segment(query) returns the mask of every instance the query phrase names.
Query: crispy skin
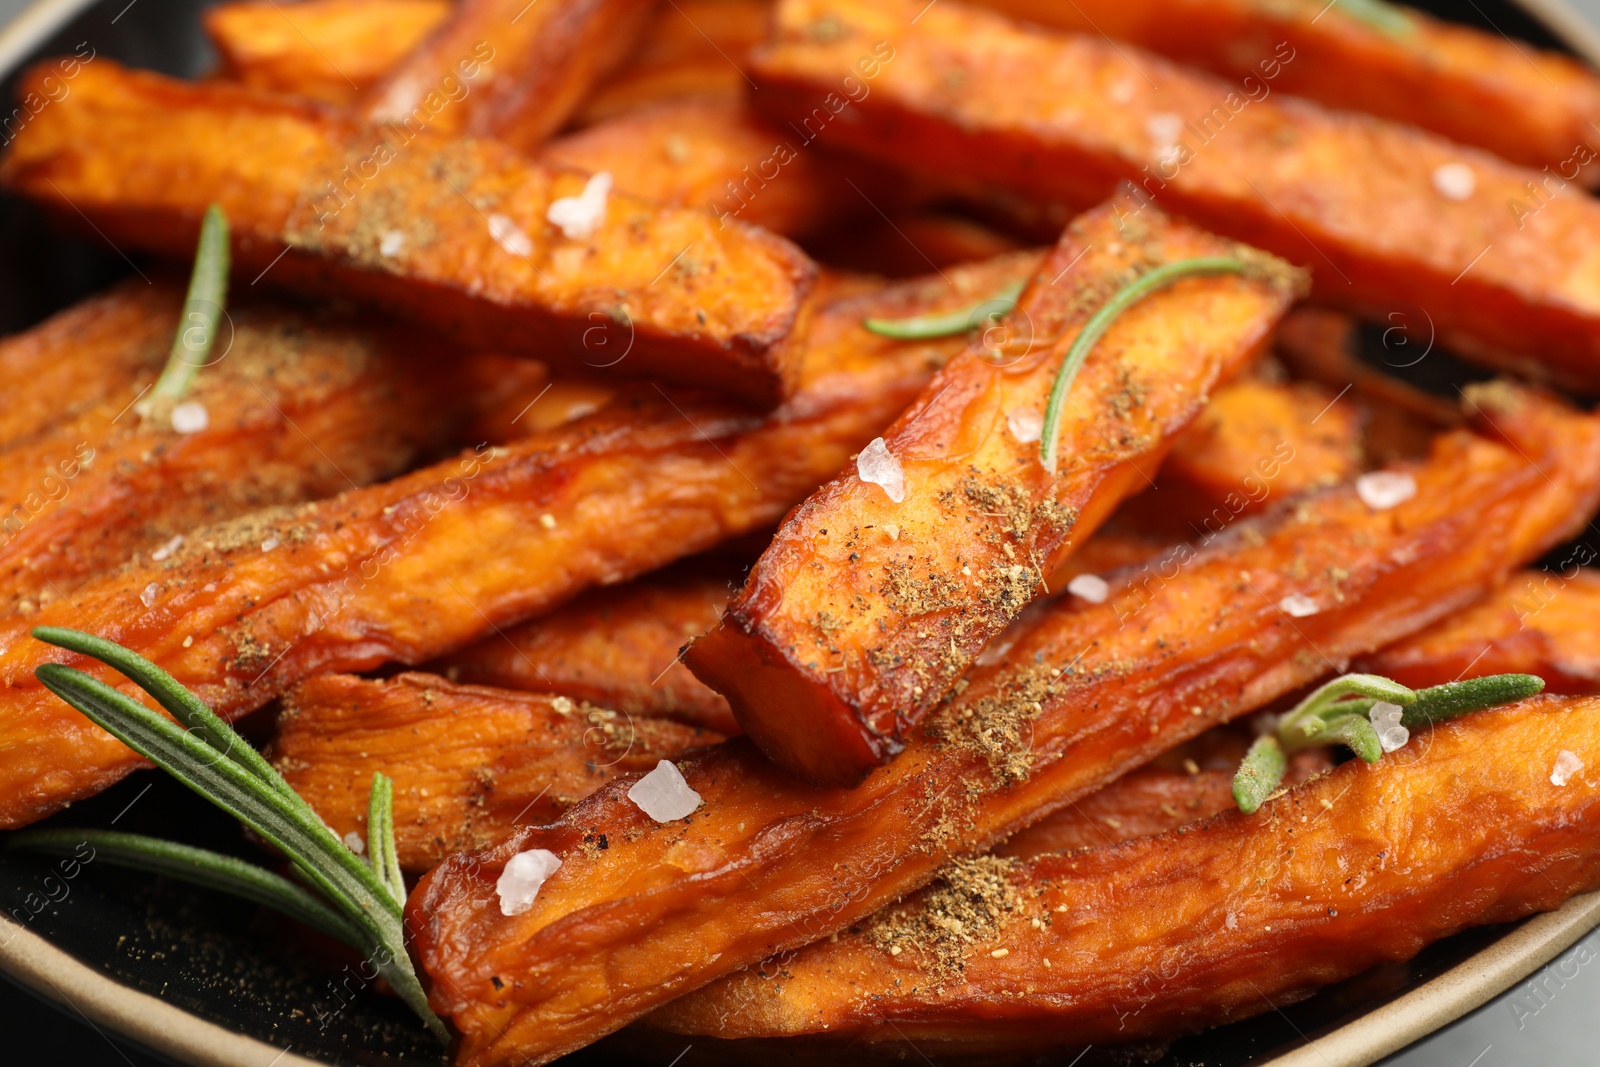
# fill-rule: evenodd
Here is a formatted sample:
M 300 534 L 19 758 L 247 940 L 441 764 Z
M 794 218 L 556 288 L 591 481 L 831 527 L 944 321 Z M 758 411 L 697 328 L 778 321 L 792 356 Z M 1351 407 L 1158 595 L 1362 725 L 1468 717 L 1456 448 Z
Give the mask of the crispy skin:
M 269 754 L 288 782 L 341 837 L 352 830 L 366 835 L 368 792 L 375 770 L 394 777 L 396 843 L 401 865 L 408 871 L 426 870 L 451 852 L 487 845 L 503 837 L 517 823 L 540 823 L 553 818 L 613 776 L 653 769 L 659 760 L 675 758 L 691 748 L 720 740 L 714 733 L 666 721 L 632 717 L 562 697 L 455 684 L 428 674 L 408 673 L 380 682 L 331 673 L 309 679 L 287 691 Z
M 1600 388 L 1600 205 L 1583 195 L 1529 200 L 1545 176 L 1417 130 L 1361 115 L 1328 111 L 1307 101 L 1275 96 L 1232 111 L 1226 103 L 1235 86 L 1095 35 L 1075 37 L 1024 28 L 993 13 L 951 2 L 938 4 L 912 23 L 920 5 L 910 0 L 783 0 L 776 43 L 754 54 L 757 105 L 772 118 L 825 124 L 817 143 L 914 164 L 923 171 L 1077 208 L 1101 200 L 1126 180 L 1166 211 L 1311 268 L 1317 299 L 1391 323 L 1394 311 L 1419 325 L 1425 309 L 1443 343 L 1465 354 L 1581 388 Z M 841 75 L 884 40 L 896 51 L 871 81 L 871 93 L 836 120 L 820 103 Z M 1456 162 L 1470 166 L 1476 188 L 1463 202 L 1447 199 L 1434 185 L 1437 168 Z
M 202 212 L 209 202 L 220 203 L 233 226 L 237 272 L 319 295 L 334 291 L 446 332 L 470 347 L 532 355 L 555 365 L 679 381 L 769 403 L 794 384 L 799 353 L 784 345 L 816 269 L 784 240 L 737 224 L 722 227 L 705 213 L 658 208 L 619 194 L 609 198 L 604 225 L 588 240 L 568 239 L 544 220 L 551 201 L 581 192 L 583 178 L 528 162 L 500 144 L 446 138 L 431 130 L 364 127 L 313 107 L 224 84 L 194 85 L 101 62 L 83 68 L 69 97 L 36 116 L 0 166 L 0 182 L 76 220 L 76 207 L 117 243 L 191 258 Z
M 268 0 L 234 0 L 205 9 L 201 17 L 205 33 L 222 58 L 220 75 L 260 90 L 306 96 L 338 107 L 352 104 L 360 92 L 373 86 L 452 13 L 450 0 L 306 0 L 287 6 Z
M 241 715 L 316 672 L 368 670 L 386 662 L 423 663 L 555 606 L 591 586 L 619 582 L 750 531 L 767 529 L 893 418 L 960 344 L 960 339 L 906 345 L 873 336 L 859 326 L 862 317 L 949 311 L 1028 272 L 1037 260 L 1023 256 L 952 272 L 953 289 L 942 277 L 894 285 L 821 307 L 808 323 L 802 388 L 791 402 L 769 416 L 681 391 L 640 388 L 585 419 L 495 449 L 485 448 L 385 483 L 298 508 L 259 513 L 192 536 L 165 562 L 140 561 L 91 583 L 26 620 L 0 620 L 0 826 L 18 826 L 99 790 L 140 766 L 134 754 L 37 686 L 32 669 L 45 660 L 75 660 L 26 636 L 29 625 L 70 625 L 119 641 L 163 666 L 225 716 Z M 281 546 L 262 554 L 260 544 L 274 537 Z
M 929 906 L 974 904 L 961 877 L 893 910 L 872 926 L 808 948 L 782 964 L 781 981 L 750 969 L 656 1013 L 651 1022 L 681 1032 L 737 1037 L 826 1033 L 830 1040 L 915 1043 L 945 1051 L 1122 1042 L 1174 1036 L 1266 1011 L 1384 962 L 1408 960 L 1428 944 L 1471 926 L 1514 921 L 1600 884 L 1600 785 L 1580 773 L 1560 787 L 1550 780 L 1559 752 L 1570 751 L 1591 768 L 1600 760 L 1600 698 L 1546 697 L 1447 723 L 1373 766 L 1354 760 L 1248 815 L 1233 811 L 1199 826 L 1098 850 L 988 867 L 1012 892 L 979 897 L 997 903 L 994 929 L 968 941 L 906 936 L 931 924 Z M 936 959 L 941 950 L 959 960 L 960 974 L 939 979 Z M 891 957 L 882 942 L 903 946 Z
M 205 406 L 209 425 L 195 434 L 172 431 L 168 409 L 142 416 L 129 402 L 153 384 L 164 362 L 183 307 L 183 287 L 165 279 L 137 304 L 146 316 L 115 337 L 87 330 L 83 348 L 67 360 L 93 396 L 97 375 L 134 372 L 125 387 L 0 452 L 0 603 L 26 617 L 39 605 L 68 595 L 85 580 L 201 527 L 265 507 L 314 500 L 399 474 L 417 458 L 452 443 L 475 399 L 459 387 L 448 349 L 424 336 L 320 315 L 276 302 L 242 296 L 230 303 L 217 361 L 200 372 L 186 397 Z M 23 408 L 38 399 L 38 383 L 24 380 L 13 390 Z M 65 396 L 76 394 L 75 382 L 59 382 Z M 59 319 L 41 328 L 48 337 L 59 329 Z
M 425 877 L 408 901 L 408 919 L 436 1009 L 462 1034 L 457 1061 L 465 1067 L 548 1061 L 716 978 L 839 931 L 929 881 L 947 859 L 981 850 L 1202 730 L 1307 684 L 1352 656 L 1416 631 L 1465 604 L 1582 523 L 1600 495 L 1600 423 L 1503 387 L 1492 417 L 1516 447 L 1464 433 L 1446 435 L 1431 461 L 1415 469 L 1419 495 L 1391 511 L 1373 514 L 1346 488 L 1329 490 L 1282 512 L 1240 523 L 1250 534 L 1221 538 L 1185 558 L 1178 570 L 1128 576 L 1105 604 L 1067 603 L 1016 643 L 1005 663 L 974 669 L 963 692 L 913 732 L 908 750 L 853 790 L 810 788 L 766 762 L 746 739 L 733 739 L 683 769 L 706 803 L 690 820 L 658 826 L 625 799 L 626 779 L 601 788 L 550 827 L 519 830 L 495 849 L 451 857 Z M 551 849 L 564 861 L 528 913 L 501 915 L 494 884 L 509 857 L 534 847 Z M 1330 609 L 1291 623 L 1274 605 L 1290 592 L 1313 597 Z M 609 849 L 600 852 L 582 841 L 595 831 L 608 833 Z
M 545 0 L 532 6 L 525 0 L 460 0 L 447 20 L 357 103 L 357 111 L 372 122 L 424 124 L 444 134 L 492 138 L 530 154 L 565 122 L 592 87 L 627 55 L 655 6 L 648 0 Z
M 1568 57 L 1468 27 L 1435 19 L 1412 8 L 1403 9 L 1409 30 L 1390 33 L 1337 4 L 1330 9 L 1317 0 L 1089 0 L 977 0 L 1015 18 L 1074 33 L 1102 33 L 1182 63 L 1227 77 L 1241 98 L 1285 93 L 1431 130 L 1459 143 L 1480 146 L 1514 163 L 1536 169 L 1549 166 L 1557 177 L 1570 181 L 1594 158 L 1590 122 L 1600 118 L 1600 83 L 1589 69 Z
M 550 613 L 511 628 L 442 659 L 435 667 L 453 680 L 522 690 L 556 692 L 632 715 L 673 718 L 730 735 L 739 731 L 725 700 L 693 677 L 677 658 L 685 642 L 710 630 L 720 618 L 739 568 L 697 561 L 612 588 L 595 590 Z
M 1221 276 L 1189 279 L 1149 296 L 1124 312 L 1088 357 L 1062 410 L 1058 475 L 1038 463 L 1039 444 L 1019 442 L 1008 424 L 1013 414 L 1040 416 L 1064 354 L 1086 319 L 1137 270 L 1191 256 L 1236 254 L 1238 247 L 1152 213 L 1124 232 L 1108 204 L 1074 221 L 1021 298 L 1011 328 L 1031 335 L 996 361 L 984 347 L 987 332 L 936 376 L 917 403 L 883 434 L 889 451 L 904 467 L 905 500 L 896 504 L 882 487 L 845 470 L 788 518 L 715 631 L 691 645 L 684 660 L 697 677 L 726 696 L 745 733 L 775 762 L 816 783 L 851 784 L 901 749 L 906 732 L 948 691 L 975 656 L 1040 591 L 1040 581 L 1152 472 L 1174 437 L 1202 408 L 1211 389 L 1250 363 L 1295 294 L 1299 276 L 1264 257 L 1260 277 Z
M 1361 659 L 1358 669 L 1380 673 L 1410 686 L 1507 672 L 1532 673 L 1546 680 L 1547 691 L 1572 694 L 1600 694 L 1600 633 L 1594 622 L 1600 615 L 1600 571 L 1579 568 L 1573 559 L 1565 572 L 1530 570 L 1517 575 L 1474 606 L 1438 626 Z M 1589 556 L 1590 550 L 1580 545 L 1578 551 Z

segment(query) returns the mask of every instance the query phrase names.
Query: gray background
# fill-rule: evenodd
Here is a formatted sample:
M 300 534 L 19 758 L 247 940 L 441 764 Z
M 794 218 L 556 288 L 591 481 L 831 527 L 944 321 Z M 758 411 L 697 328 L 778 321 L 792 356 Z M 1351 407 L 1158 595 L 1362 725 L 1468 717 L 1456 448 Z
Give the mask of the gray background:
M 1595 931 L 1550 965 L 1502 997 L 1387 1061 L 1386 1067 L 1584 1067 L 1600 1064 L 1600 933 Z M 95 1037 L 80 1053 L 92 1056 L 97 1048 L 106 1054 L 105 1060 L 78 1060 L 122 1065 L 134 1063 Z M 1600 0 L 1567 0 L 1571 5 L 1600 27 Z M 0 0 L 0 23 L 4 23 L 28 5 L 26 0 Z

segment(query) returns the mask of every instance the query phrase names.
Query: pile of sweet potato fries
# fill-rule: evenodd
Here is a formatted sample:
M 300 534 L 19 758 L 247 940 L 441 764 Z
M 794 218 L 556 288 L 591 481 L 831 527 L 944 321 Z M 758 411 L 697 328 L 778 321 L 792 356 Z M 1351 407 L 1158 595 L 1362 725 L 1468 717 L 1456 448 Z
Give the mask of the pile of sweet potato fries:
M 39 665 L 66 661 L 148 703 L 115 671 L 29 637 L 38 625 L 88 630 L 149 658 L 230 721 L 259 711 L 274 766 L 338 836 L 368 834 L 367 784 L 390 775 L 413 958 L 464 1067 L 544 1063 L 626 1027 L 854 1055 L 1023 1056 L 1085 1043 L 1158 1042 L 1280 1006 L 1469 927 L 1514 920 L 1600 886 L 1600 584 L 1582 535 L 1600 504 L 1600 420 L 1554 390 L 1600 391 L 1600 78 L 1574 61 L 1375 0 L 538 0 L 229 0 L 204 16 L 220 65 L 189 83 L 81 52 L 25 74 L 26 116 L 0 163 L 0 187 L 147 269 L 0 345 L 0 826 L 19 829 L 149 766 L 34 678 Z M 1354 670 L 1419 689 L 1508 671 L 1543 678 L 1545 694 L 1405 735 L 1375 763 L 1328 744 L 1290 753 L 1278 788 L 1251 815 L 1235 809 L 1234 770 L 1279 713 L 1320 683 Z M 187 307 L 182 280 L 212 204 L 231 228 L 232 283 L 215 352 L 180 400 L 147 396 Z M 1445 349 L 1485 370 L 1448 395 L 1424 391 L 1358 354 L 1364 321 L 1412 365 Z

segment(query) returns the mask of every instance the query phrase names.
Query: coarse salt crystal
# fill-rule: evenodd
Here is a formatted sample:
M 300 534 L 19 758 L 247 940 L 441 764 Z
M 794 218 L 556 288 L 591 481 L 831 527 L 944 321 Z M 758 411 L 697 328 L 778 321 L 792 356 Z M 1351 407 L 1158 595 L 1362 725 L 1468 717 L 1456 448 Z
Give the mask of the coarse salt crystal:
M 496 884 L 496 891 L 500 901 L 502 915 L 511 916 L 522 914 L 531 908 L 543 883 L 562 866 L 562 861 L 553 852 L 543 849 L 532 849 L 513 856 L 506 864 Z
M 1320 607 L 1315 600 L 1302 594 L 1290 594 L 1279 601 L 1278 606 L 1284 613 L 1295 618 L 1308 617 L 1319 613 Z
M 381 236 L 379 247 L 379 251 L 382 256 L 389 258 L 393 258 L 399 255 L 405 244 L 405 236 L 403 232 L 396 230 L 388 230 Z
M 1225 924 L 1226 928 L 1232 930 L 1237 929 L 1238 925 L 1236 912 L 1228 911 L 1225 917 Z
M 364 855 L 366 851 L 366 843 L 360 834 L 355 831 L 351 831 L 343 836 L 343 841 L 349 850 L 358 855 Z
M 1100 604 L 1105 602 L 1109 594 L 1109 585 L 1105 580 L 1094 574 L 1084 573 L 1073 577 L 1066 587 L 1069 593 L 1091 603 Z
M 158 562 L 167 559 L 182 543 L 184 539 L 182 535 L 176 535 L 151 553 L 151 559 Z
M 171 410 L 170 420 L 172 429 L 181 434 L 190 434 L 204 431 L 209 426 L 209 415 L 203 404 L 195 401 L 187 401 L 177 405 Z
M 862 481 L 880 486 L 892 502 L 899 503 L 905 499 L 905 483 L 903 467 L 900 462 L 889 450 L 883 438 L 878 436 L 857 457 L 858 475 Z
M 1585 764 L 1574 752 L 1567 750 L 1560 750 L 1557 757 L 1550 776 L 1551 783 L 1558 787 L 1563 787 L 1570 781 L 1573 776 L 1584 768 Z
M 261 542 L 260 548 L 263 553 L 270 552 L 281 544 L 280 540 L 275 537 L 270 537 Z
M 1413 498 L 1417 491 L 1415 479 L 1411 474 L 1403 472 L 1376 471 L 1361 475 L 1356 481 L 1356 493 L 1366 505 L 1374 510 L 1387 510 Z
M 1386 701 L 1377 701 L 1369 710 L 1369 719 L 1379 737 L 1383 753 L 1393 752 L 1405 746 L 1409 740 L 1409 730 L 1402 724 L 1403 710 L 1401 706 Z
M 491 236 L 507 254 L 523 258 L 529 257 L 533 250 L 533 245 L 530 237 L 508 216 L 499 213 L 488 216 L 488 227 Z
M 1042 434 L 1043 417 L 1033 412 L 1015 411 L 1008 415 L 1007 422 L 1010 432 L 1016 441 L 1025 444 L 1037 442 Z
M 600 172 L 590 178 L 580 196 L 560 198 L 551 203 L 547 211 L 547 220 L 561 230 L 568 239 L 585 239 L 593 235 L 605 221 L 607 198 L 612 186 L 612 176 L 607 172 Z
M 1153 143 L 1160 149 L 1166 150 L 1172 147 L 1182 131 L 1184 123 L 1181 115 L 1170 112 L 1160 112 L 1150 115 L 1145 122 L 1145 131 Z
M 150 582 L 143 590 L 140 595 L 141 602 L 147 607 L 153 606 L 156 600 L 160 588 L 157 582 Z
M 689 786 L 675 765 L 670 760 L 661 760 L 655 768 L 628 789 L 627 797 L 657 823 L 665 823 L 684 818 L 693 813 L 702 803 L 702 797 Z
M 1435 190 L 1444 198 L 1455 201 L 1463 201 L 1469 199 L 1475 191 L 1476 185 L 1475 174 L 1469 166 L 1462 163 L 1456 162 L 1442 165 L 1433 170 L 1432 179 Z

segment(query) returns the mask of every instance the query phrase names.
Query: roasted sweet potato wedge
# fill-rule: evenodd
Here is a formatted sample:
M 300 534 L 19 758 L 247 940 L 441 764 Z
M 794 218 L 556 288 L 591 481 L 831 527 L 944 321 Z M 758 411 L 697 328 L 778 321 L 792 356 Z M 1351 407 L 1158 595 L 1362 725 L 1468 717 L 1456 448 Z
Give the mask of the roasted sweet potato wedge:
M 1530 570 L 1518 574 L 1473 607 L 1446 622 L 1359 660 L 1359 669 L 1379 673 L 1412 686 L 1508 672 L 1529 673 L 1545 679 L 1548 691 L 1571 694 L 1600 694 L 1600 579 L 1600 572 L 1577 565 L 1592 559 L 1592 550 L 1580 545 L 1565 571 Z
M 427 337 L 349 321 L 274 301 L 239 298 L 230 304 L 216 363 L 199 372 L 186 400 L 203 405 L 207 424 L 192 433 L 174 430 L 170 408 L 145 413 L 133 401 L 153 385 L 164 363 L 183 308 L 184 288 L 164 280 L 137 298 L 145 316 L 114 337 L 90 330 L 67 362 L 93 396 L 97 377 L 133 372 L 126 396 L 119 390 L 0 452 L 0 605 L 26 618 L 41 604 L 69 595 L 85 580 L 143 553 L 164 560 L 192 530 L 265 507 L 315 500 L 399 474 L 419 458 L 452 443 L 476 400 L 458 386 L 454 352 Z M 36 383 L 23 379 L 12 390 L 24 410 L 40 398 Z M 58 382 L 64 396 L 78 395 L 75 382 Z M 51 336 L 61 327 L 60 317 L 41 329 Z
M 1018 430 L 1019 420 L 1040 421 L 1063 358 L 1082 326 L 1113 293 L 1142 271 L 1191 256 L 1258 255 L 1152 213 L 1125 229 L 1109 204 L 1077 219 L 1041 267 L 1010 317 L 1012 328 L 1029 334 L 1014 350 L 990 349 L 987 333 L 943 369 L 874 447 L 893 468 L 889 486 L 844 471 L 787 519 L 716 630 L 692 644 L 684 659 L 696 676 L 726 696 L 744 731 L 772 760 L 815 783 L 849 785 L 900 750 L 907 730 L 946 694 L 978 652 L 1042 590 L 1042 580 L 1131 492 L 1146 485 L 1174 436 L 1203 408 L 1210 391 L 1257 356 L 1303 280 L 1291 268 L 1265 256 L 1257 273 L 1187 279 L 1127 309 L 1087 358 L 1063 406 L 1058 472 L 1041 465 L 1038 430 Z
M 337 106 L 351 105 L 362 91 L 373 86 L 452 14 L 450 0 L 306 0 L 286 6 L 270 0 L 232 0 L 205 9 L 200 17 L 207 36 L 221 57 L 221 76 L 261 90 L 305 96 Z
M 1444 724 L 1373 766 L 1355 760 L 1270 802 L 1252 816 L 1230 812 L 1201 825 L 1107 848 L 1021 862 L 987 857 L 953 864 L 934 887 L 835 940 L 811 946 L 774 968 L 748 969 L 657 1012 L 649 1022 L 681 1032 L 734 1037 L 816 1034 L 833 1041 L 905 1042 L 940 1051 L 1018 1049 L 1167 1038 L 1266 1011 L 1381 963 L 1407 960 L 1431 942 L 1472 926 L 1513 921 L 1600 886 L 1600 785 L 1580 769 L 1600 765 L 1600 698 L 1544 697 Z M 967 920 L 956 935 L 949 918 Z
M 638 387 L 587 418 L 496 448 L 485 447 L 392 481 L 301 507 L 263 512 L 191 536 L 164 561 L 141 560 L 26 618 L 0 621 L 0 825 L 17 826 L 107 786 L 140 765 L 134 754 L 38 686 L 33 669 L 64 654 L 28 637 L 30 625 L 67 625 L 115 639 L 160 664 L 224 715 L 233 716 L 262 704 L 312 674 L 425 662 L 562 603 L 591 586 L 620 582 L 749 531 L 766 530 L 893 418 L 962 343 L 960 337 L 907 345 L 869 334 L 860 319 L 956 310 L 1026 274 L 1037 260 L 1026 256 L 944 273 L 948 277 L 892 285 L 830 303 L 808 317 L 801 387 L 794 400 L 768 416 L 684 390 Z
M 1418 330 L 1430 319 L 1441 342 L 1469 356 L 1591 390 L 1600 387 L 1600 204 L 1585 196 L 1554 196 L 1541 189 L 1545 176 L 1411 128 L 1290 98 L 1253 99 L 1237 86 L 1096 35 L 1070 36 L 1026 28 L 990 12 L 944 1 L 920 14 L 916 0 L 782 0 L 776 43 L 754 53 L 755 103 L 770 117 L 815 130 L 819 145 L 855 150 L 950 178 L 1076 208 L 1105 199 L 1120 183 L 1129 182 L 1139 199 L 1312 269 L 1317 299 L 1389 322 L 1395 312 Z M 851 72 L 858 89 L 848 97 L 839 94 L 840 72 Z
M 357 111 L 370 121 L 432 128 L 440 133 L 492 138 L 531 154 L 566 121 L 597 81 L 627 56 L 655 6 L 650 0 L 459 0 L 448 19 L 358 101 Z
M 1419 492 L 1391 511 L 1373 512 L 1346 486 L 1240 524 L 1240 531 L 1178 561 L 1123 578 L 1103 604 L 1069 601 L 1021 638 L 1000 663 L 974 669 L 961 693 L 912 731 L 907 751 L 852 790 L 809 787 L 763 759 L 746 738 L 727 742 L 682 769 L 704 804 L 689 820 L 657 825 L 626 798 L 627 779 L 607 784 L 549 827 L 520 829 L 495 849 L 451 857 L 425 877 L 408 901 L 407 916 L 435 1008 L 456 1027 L 463 1067 L 548 1062 L 709 981 L 842 930 L 923 884 L 949 859 L 981 850 L 1210 726 L 1294 690 L 1358 655 L 1447 616 L 1497 584 L 1516 561 L 1532 558 L 1579 526 L 1600 498 L 1600 422 L 1507 387 L 1480 392 L 1480 406 L 1509 443 L 1459 431 L 1441 438 L 1433 459 L 1412 469 Z M 502 915 L 494 885 L 509 857 L 531 848 L 549 849 L 563 861 L 526 913 Z M 1321 610 L 1292 619 L 1277 605 L 1291 594 L 1313 600 Z M 583 840 L 599 832 L 609 835 L 605 851 Z
M 577 369 L 676 380 L 770 404 L 796 382 L 798 354 L 785 344 L 816 269 L 783 239 L 697 212 L 658 208 L 619 194 L 608 197 L 593 235 L 572 238 L 546 219 L 553 202 L 581 194 L 583 177 L 542 167 L 495 143 L 447 139 L 429 129 L 360 126 L 316 108 L 220 83 L 197 85 L 124 69 L 104 60 L 82 68 L 70 96 L 37 115 L 0 165 L 0 182 L 82 223 L 77 209 L 117 243 L 189 258 L 206 204 L 220 203 L 234 230 L 236 267 L 247 276 L 319 294 L 335 291 L 447 332 L 472 347 L 524 354 Z
M 430 674 L 406 673 L 380 682 L 331 673 L 306 680 L 286 692 L 269 755 L 286 779 L 336 833 L 366 835 L 368 793 L 375 770 L 394 778 L 396 844 L 401 864 L 408 871 L 424 871 L 452 852 L 493 844 L 519 823 L 546 823 L 615 775 L 653 769 L 659 761 L 721 739 L 717 734 L 665 720 L 638 718 L 564 697 L 454 684 Z
M 1023 20 L 1074 33 L 1106 34 L 1182 63 L 1226 76 L 1252 99 L 1281 92 L 1431 130 L 1459 143 L 1480 146 L 1510 161 L 1537 170 L 1548 166 L 1556 183 L 1594 178 L 1594 121 L 1600 118 L 1600 80 L 1587 68 L 1569 57 L 1455 23 L 1444 22 L 1410 7 L 1359 8 L 1313 0 L 1142 0 L 1130 4 L 1115 0 L 977 0 L 981 4 Z
M 725 700 L 693 677 L 678 659 L 684 643 L 717 625 L 740 569 L 723 561 L 695 561 L 615 587 L 595 590 L 546 615 L 518 625 L 444 658 L 433 667 L 456 681 L 521 690 L 559 693 L 632 715 L 672 718 L 730 735 L 739 731 Z

